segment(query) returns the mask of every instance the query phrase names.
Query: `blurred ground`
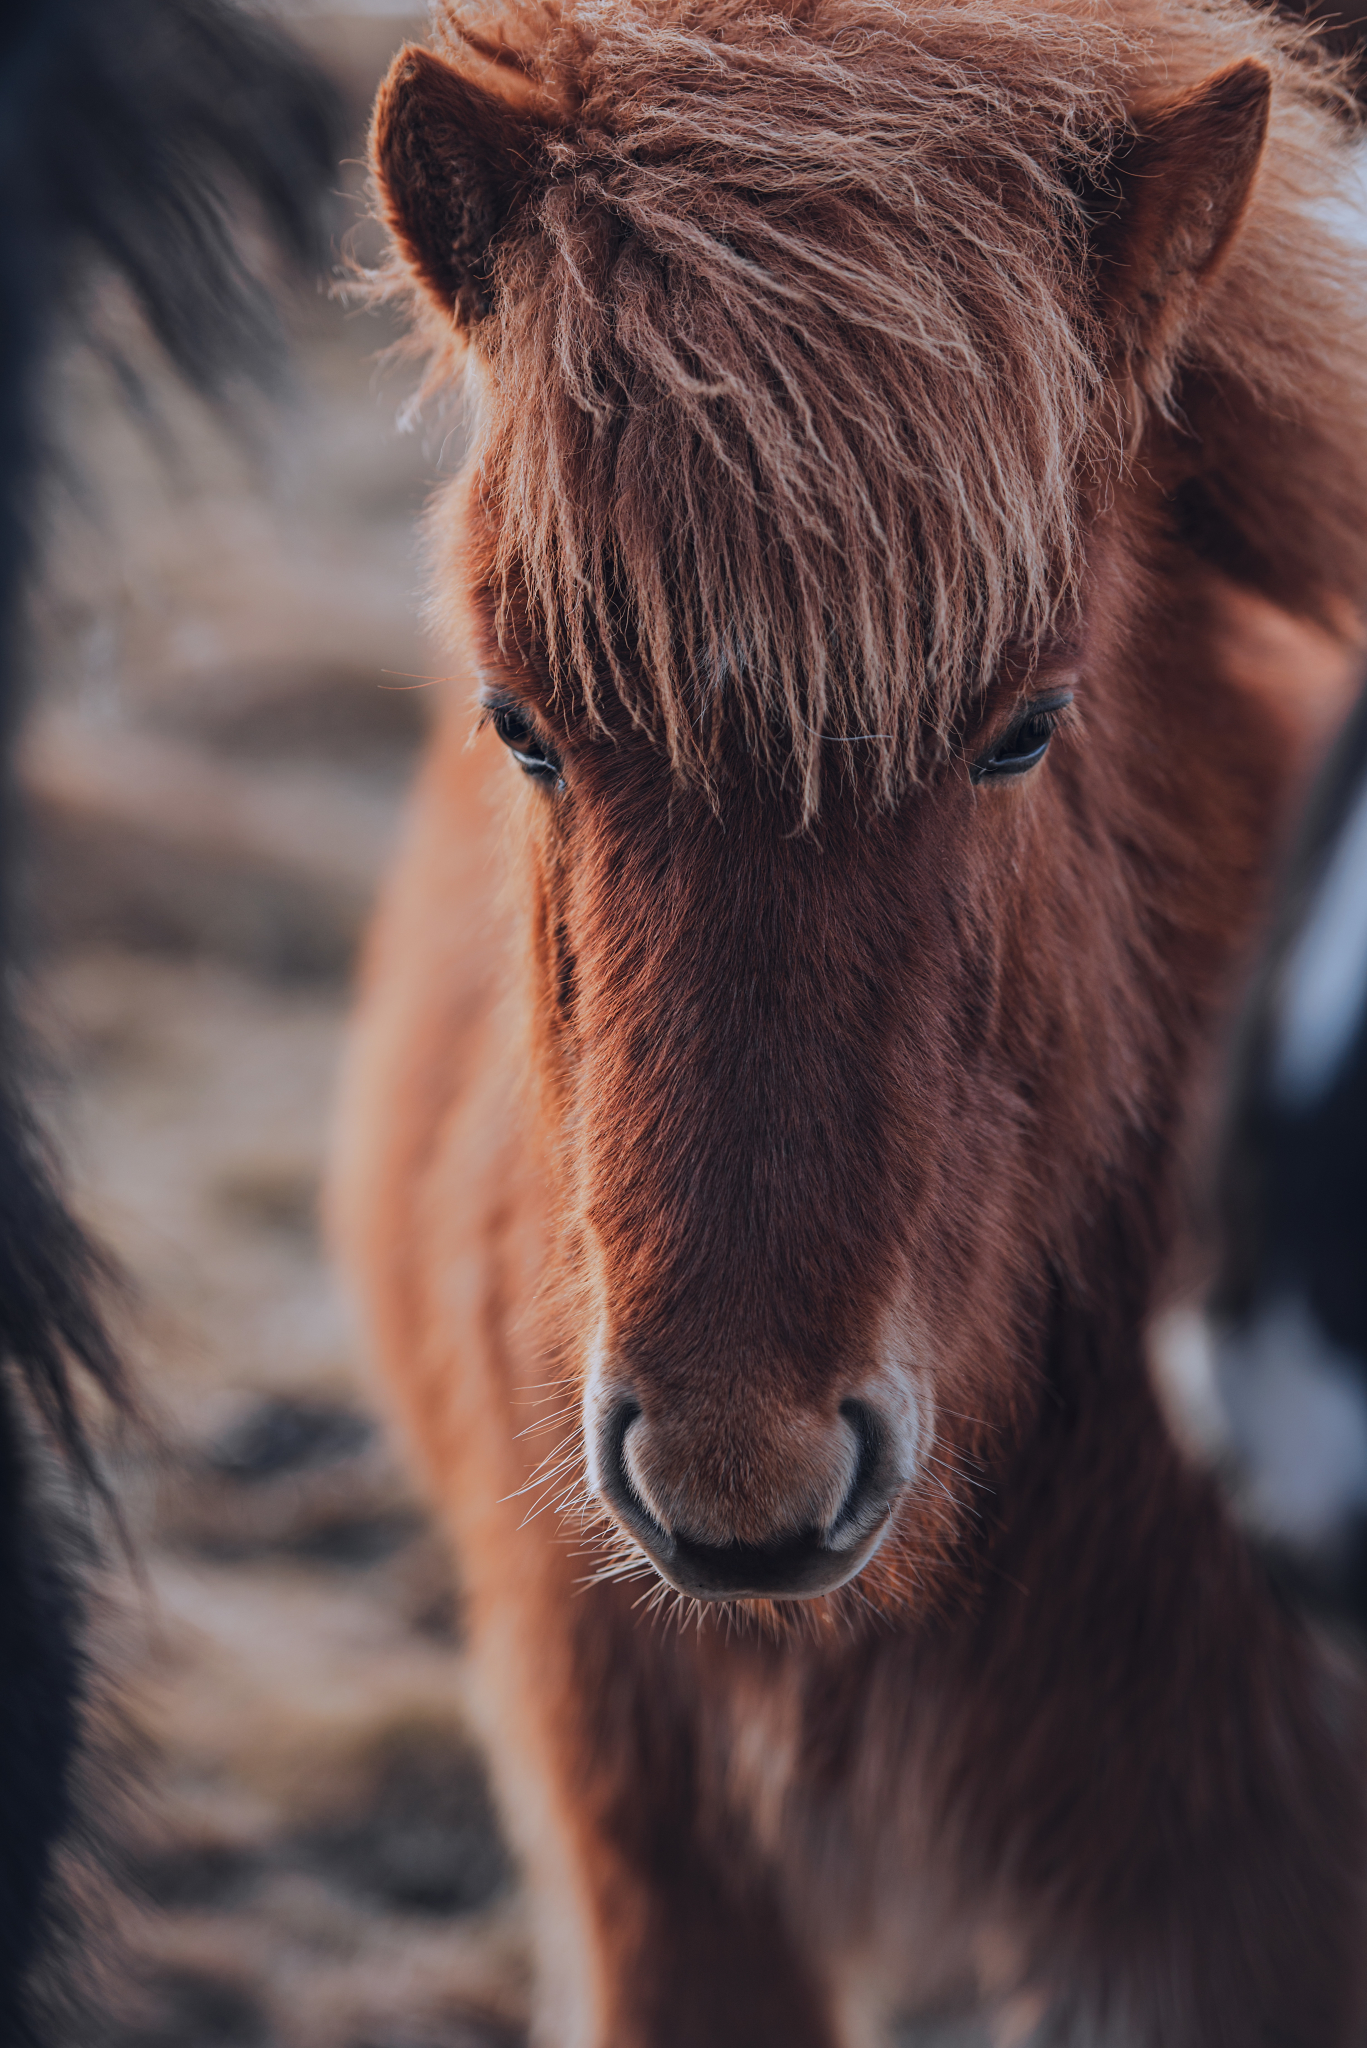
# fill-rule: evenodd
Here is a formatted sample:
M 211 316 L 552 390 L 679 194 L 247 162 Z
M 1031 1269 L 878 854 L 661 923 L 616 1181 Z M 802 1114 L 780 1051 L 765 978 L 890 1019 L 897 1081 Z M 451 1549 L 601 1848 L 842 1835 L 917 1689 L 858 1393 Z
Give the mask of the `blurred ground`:
M 123 1834 L 134 1907 L 122 1932 L 142 1991 L 111 1990 L 100 2048 L 489 2048 L 524 2039 L 528 1964 L 521 1904 L 464 1720 L 458 1596 L 446 1555 L 388 1440 L 347 1311 L 318 1246 L 317 1192 L 351 961 L 421 738 L 426 694 L 412 679 L 441 672 L 441 654 L 421 637 L 415 522 L 444 452 L 393 429 L 403 378 L 378 391 L 373 359 L 391 334 L 321 295 L 297 309 L 296 393 L 244 449 L 183 398 L 130 342 L 153 412 L 136 421 L 120 378 L 81 349 L 60 370 L 57 404 L 74 479 L 56 494 L 35 634 L 38 704 L 22 753 L 33 845 L 28 902 L 38 963 L 33 1009 L 51 1064 L 44 1085 L 81 1211 L 129 1274 L 128 1351 L 155 1413 L 163 1447 L 128 1452 L 125 1477 L 144 1580 L 110 1588 L 115 1685 L 134 1763 Z M 358 122 L 389 54 L 423 20 L 376 8 L 289 15 L 348 91 Z M 904 2032 L 905 2048 L 977 2041 L 959 2029 Z

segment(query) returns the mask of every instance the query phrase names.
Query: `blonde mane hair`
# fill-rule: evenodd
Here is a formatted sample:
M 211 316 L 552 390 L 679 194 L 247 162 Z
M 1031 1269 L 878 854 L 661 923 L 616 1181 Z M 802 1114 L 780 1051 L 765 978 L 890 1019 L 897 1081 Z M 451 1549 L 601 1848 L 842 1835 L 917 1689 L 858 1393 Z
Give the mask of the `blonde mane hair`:
M 1077 601 L 1089 518 L 1159 434 L 1181 436 L 1206 494 L 1278 601 L 1321 616 L 1367 592 L 1367 260 L 1345 206 L 1353 133 L 1343 76 L 1302 32 L 1240 0 L 933 0 L 913 7 L 886 0 L 572 0 L 532 16 L 447 4 L 438 42 L 458 70 L 516 78 L 536 156 L 532 195 L 497 246 L 489 314 L 478 323 L 481 485 L 494 517 L 500 597 L 528 607 L 555 680 L 594 706 L 609 687 L 686 772 L 707 773 L 722 726 L 739 719 L 752 748 L 795 778 L 809 814 L 819 798 L 824 740 L 859 736 L 881 796 L 903 789 L 1011 644 L 1040 642 Z M 1245 224 L 1176 353 L 1137 400 L 1111 377 L 1087 233 L 1117 143 L 1146 108 L 1248 55 L 1264 60 L 1274 80 L 1270 138 Z M 440 327 L 439 374 L 458 357 L 449 321 Z

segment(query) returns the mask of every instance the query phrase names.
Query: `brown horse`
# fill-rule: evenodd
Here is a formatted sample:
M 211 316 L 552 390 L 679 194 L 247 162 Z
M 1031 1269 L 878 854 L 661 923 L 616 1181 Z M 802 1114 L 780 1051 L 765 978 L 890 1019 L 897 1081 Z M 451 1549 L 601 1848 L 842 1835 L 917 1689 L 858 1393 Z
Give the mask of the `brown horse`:
M 1334 202 L 1352 134 L 1341 84 L 1310 42 L 1242 0 L 567 0 L 558 10 L 451 9 L 441 55 L 405 50 L 380 95 L 373 154 L 396 263 L 443 376 L 465 364 L 477 419 L 472 456 L 432 527 L 440 599 L 489 731 L 471 748 L 465 690 L 450 703 L 371 949 L 333 1198 L 341 1246 L 364 1286 L 379 1355 L 458 1544 L 499 1787 L 541 1912 L 542 2040 L 579 2048 L 806 2048 L 876 2040 L 889 2012 L 977 1988 L 1001 2035 L 1152 2048 L 1349 2043 L 1364 2020 L 1366 1826 L 1361 1685 L 1273 1602 L 1209 1482 L 1178 1457 L 1149 1388 L 1143 1334 L 1181 1234 L 1183 1144 L 1311 718 L 1310 665 L 1333 674 L 1367 588 L 1367 325 Z

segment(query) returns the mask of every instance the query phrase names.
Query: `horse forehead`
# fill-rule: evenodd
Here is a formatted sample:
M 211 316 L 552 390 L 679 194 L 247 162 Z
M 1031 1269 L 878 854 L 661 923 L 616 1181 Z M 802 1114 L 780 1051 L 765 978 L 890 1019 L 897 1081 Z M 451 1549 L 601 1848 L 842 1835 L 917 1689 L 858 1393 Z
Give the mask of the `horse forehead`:
M 644 738 L 625 748 L 603 743 L 588 777 L 581 777 L 551 861 L 552 886 L 606 938 L 631 929 L 673 958 L 677 942 L 701 960 L 743 945 L 757 963 L 778 948 L 792 966 L 824 947 L 852 957 L 887 938 L 898 921 L 924 925 L 924 904 L 904 904 L 894 917 L 888 890 L 895 878 L 923 882 L 952 864 L 967 821 L 945 781 L 922 782 L 891 807 L 880 804 L 871 777 L 831 776 L 819 811 L 804 819 L 799 791 L 761 763 L 746 758 L 739 772 L 721 772 L 706 785 Z
M 746 655 L 738 652 L 731 667 L 699 663 L 698 698 L 701 718 L 714 719 L 710 768 L 702 771 L 670 745 L 647 668 L 634 673 L 625 691 L 601 682 L 590 695 L 558 685 L 543 670 L 523 677 L 519 692 L 580 759 L 596 763 L 592 781 L 606 798 L 616 796 L 629 815 L 639 818 L 641 802 L 649 800 L 668 822 L 677 818 L 680 802 L 707 812 L 722 831 L 735 824 L 737 811 L 750 823 L 758 812 L 785 837 L 793 833 L 793 757 L 765 748 L 753 730 L 756 704 L 764 699 Z M 825 754 L 821 804 L 805 817 L 792 843 L 830 845 L 831 828 L 857 821 L 872 829 L 891 810 L 922 809 L 930 801 L 954 755 L 971 747 L 974 733 L 995 723 L 1028 696 L 1080 680 L 1084 661 L 1081 629 L 1073 623 L 1041 642 L 1011 641 L 987 678 L 969 672 L 948 699 L 949 718 L 921 714 L 917 775 L 910 779 L 899 803 L 889 805 L 869 770 L 890 733 L 852 721 L 848 728 L 812 732 Z M 781 727 L 787 708 L 775 690 L 775 725 Z

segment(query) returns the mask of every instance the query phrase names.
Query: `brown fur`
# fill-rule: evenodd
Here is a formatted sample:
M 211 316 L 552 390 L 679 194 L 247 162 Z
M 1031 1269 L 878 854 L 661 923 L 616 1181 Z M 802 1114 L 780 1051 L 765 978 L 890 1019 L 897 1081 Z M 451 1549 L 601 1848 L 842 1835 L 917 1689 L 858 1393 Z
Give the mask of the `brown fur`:
M 1276 1611 L 1207 1481 L 1181 1464 L 1149 1392 L 1142 1333 L 1175 1238 L 1179 1146 L 1295 770 L 1298 658 L 1329 648 L 1367 592 L 1367 380 L 1352 265 L 1328 218 L 1344 138 L 1335 78 L 1305 43 L 1243 6 L 623 4 L 508 19 L 452 13 L 443 62 L 406 52 L 380 98 L 374 154 L 400 257 L 449 356 L 471 351 L 481 423 L 474 457 L 434 530 L 443 605 L 474 666 L 556 754 L 564 785 L 518 793 L 499 893 L 489 739 L 468 752 L 462 704 L 445 717 L 370 957 L 333 1200 L 344 1249 L 364 1281 L 379 1352 L 458 1538 L 502 1789 L 543 1910 L 544 2038 L 610 2048 L 871 2041 L 885 2006 L 974 1979 L 1008 2028 L 1044 2012 L 1054 2038 L 1148 2048 L 1351 2043 L 1364 2020 L 1362 1688 Z M 917 1418 L 870 1561 L 824 1598 L 699 1610 L 696 1630 L 651 1618 L 663 1589 L 602 1478 L 602 1416 L 630 1397 L 629 1493 L 690 1542 L 764 1550 L 828 1521 L 849 1480 L 848 1402 Z M 1066 678 L 1078 700 L 1041 767 L 1005 787 L 970 778 L 1022 705 Z M 1241 582 L 1315 624 L 1250 663 Z

